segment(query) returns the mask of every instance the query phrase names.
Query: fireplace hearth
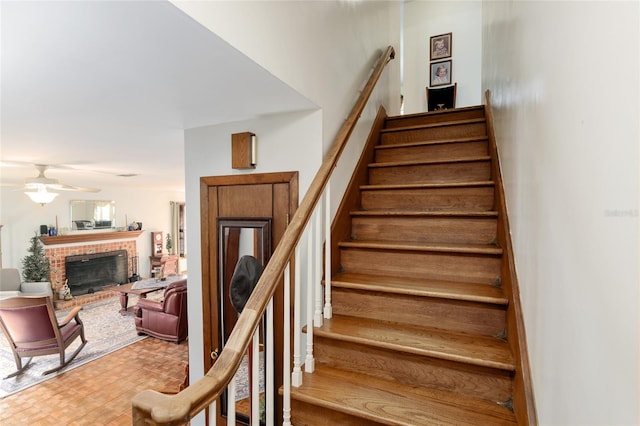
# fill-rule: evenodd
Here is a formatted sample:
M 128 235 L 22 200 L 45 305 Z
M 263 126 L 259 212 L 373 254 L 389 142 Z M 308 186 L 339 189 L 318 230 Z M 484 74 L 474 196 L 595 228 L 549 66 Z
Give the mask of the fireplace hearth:
M 70 256 L 65 257 L 65 263 L 66 277 L 72 295 L 75 296 L 100 291 L 103 287 L 118 284 L 122 284 L 128 282 L 128 258 L 126 250 L 117 250 L 102 253 L 86 254 Z

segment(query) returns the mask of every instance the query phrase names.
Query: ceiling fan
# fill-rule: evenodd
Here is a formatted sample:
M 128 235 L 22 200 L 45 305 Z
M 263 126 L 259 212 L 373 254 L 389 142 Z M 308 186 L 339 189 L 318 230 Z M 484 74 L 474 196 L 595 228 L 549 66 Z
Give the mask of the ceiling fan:
M 26 178 L 23 188 L 25 190 L 25 194 L 31 198 L 31 200 L 42 205 L 47 204 L 57 197 L 58 193 L 49 191 L 60 191 L 99 192 L 101 189 L 73 186 L 60 183 L 57 179 L 46 177 L 45 172 L 49 167 L 48 165 L 38 164 L 34 164 L 39 173 L 38 176 L 30 178 Z
M 28 190 L 39 190 L 42 188 L 52 190 L 61 190 L 87 192 L 99 192 L 101 189 L 73 186 L 59 183 L 58 179 L 45 177 L 45 172 L 49 167 L 48 165 L 34 164 L 39 173 L 38 176 L 31 178 L 26 178 L 24 187 Z

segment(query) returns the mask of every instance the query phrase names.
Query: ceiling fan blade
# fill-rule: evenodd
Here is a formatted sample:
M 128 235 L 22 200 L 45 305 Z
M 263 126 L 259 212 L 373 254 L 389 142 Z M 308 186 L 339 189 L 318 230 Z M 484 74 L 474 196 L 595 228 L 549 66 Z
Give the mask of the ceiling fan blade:
M 55 190 L 71 191 L 86 192 L 100 192 L 101 190 L 102 189 L 93 188 L 81 187 L 69 185 L 61 184 L 53 184 L 51 185 L 47 185 L 48 188 Z
M 0 187 L 7 187 L 11 188 L 24 189 L 24 184 L 12 183 L 0 183 Z
M 36 168 L 38 175 L 34 177 L 28 177 L 25 179 L 23 184 L 19 184 L 11 182 L 1 182 L 0 186 L 5 187 L 13 187 L 18 188 L 15 190 L 30 191 L 37 191 L 41 190 L 56 191 L 64 191 L 91 192 L 95 193 L 100 191 L 102 189 L 62 184 L 55 178 L 50 178 L 45 175 L 45 173 L 51 166 L 42 164 L 32 164 L 31 166 Z M 2 167 L 8 166 L 14 166 L 10 163 L 2 162 Z M 58 166 L 54 166 L 52 168 L 62 168 L 71 169 L 70 167 Z
M 34 164 L 39 173 L 37 177 L 27 178 L 25 181 L 24 188 L 30 190 L 38 190 L 42 189 L 67 191 L 90 192 L 100 192 L 100 189 L 68 185 L 59 183 L 59 179 L 50 178 L 45 176 L 45 171 L 51 166 L 42 164 Z
M 5 187 L 24 187 L 24 184 L 11 182 L 0 182 L 0 186 Z

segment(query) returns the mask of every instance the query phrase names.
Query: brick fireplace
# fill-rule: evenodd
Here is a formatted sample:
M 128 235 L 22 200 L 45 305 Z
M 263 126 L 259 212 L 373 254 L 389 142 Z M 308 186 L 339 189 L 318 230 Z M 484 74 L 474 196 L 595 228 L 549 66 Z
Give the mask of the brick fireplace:
M 51 280 L 53 291 L 56 292 L 64 285 L 66 279 L 65 262 L 65 258 L 69 256 L 73 256 L 102 253 L 122 250 L 126 250 L 128 261 L 127 267 L 128 275 L 130 275 L 132 270 L 132 259 L 137 255 L 136 240 L 129 240 L 127 241 L 108 242 L 85 245 L 67 245 L 50 248 L 45 248 L 45 255 L 49 260 L 51 268 L 50 278 Z

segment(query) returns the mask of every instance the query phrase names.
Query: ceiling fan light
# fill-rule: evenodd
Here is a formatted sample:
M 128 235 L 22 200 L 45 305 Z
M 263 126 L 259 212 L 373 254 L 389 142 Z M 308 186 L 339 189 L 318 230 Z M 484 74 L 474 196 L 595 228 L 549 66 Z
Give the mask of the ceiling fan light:
M 52 192 L 48 192 L 44 186 L 40 186 L 37 191 L 25 191 L 25 193 L 32 201 L 40 204 L 44 206 L 44 205 L 53 201 L 59 194 Z

